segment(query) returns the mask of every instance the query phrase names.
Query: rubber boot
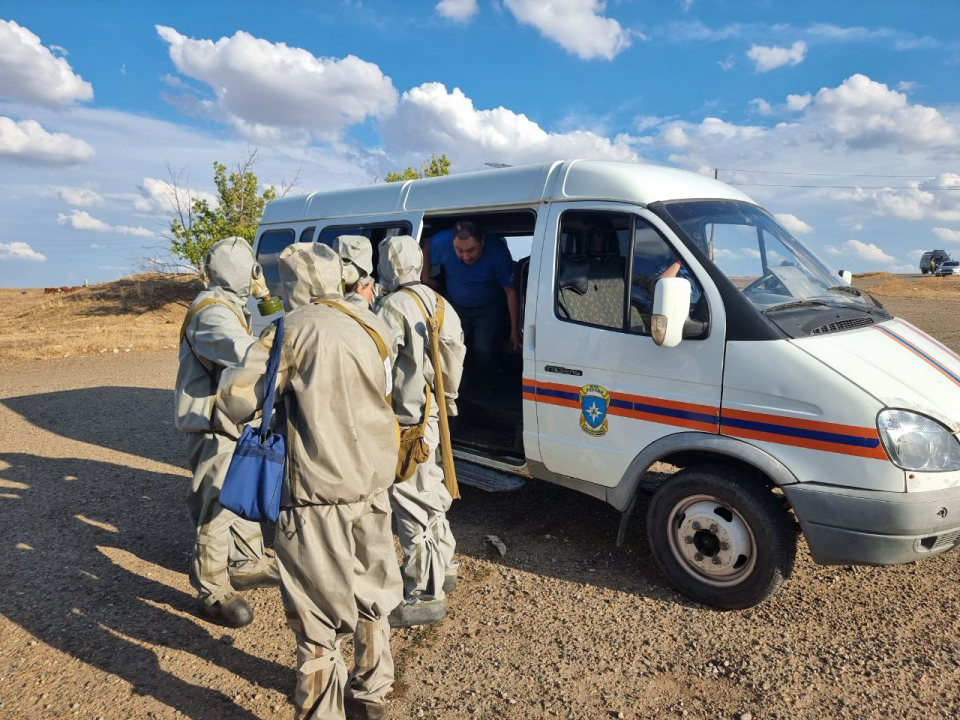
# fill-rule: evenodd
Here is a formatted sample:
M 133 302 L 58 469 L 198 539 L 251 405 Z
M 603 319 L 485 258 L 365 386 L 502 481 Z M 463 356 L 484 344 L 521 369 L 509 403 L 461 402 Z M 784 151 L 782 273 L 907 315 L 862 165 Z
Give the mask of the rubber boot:
M 199 615 L 204 619 L 215 624 L 231 628 L 241 628 L 250 624 L 253 619 L 253 612 L 249 605 L 238 595 L 232 594 L 222 600 L 214 603 L 208 603 L 198 598 L 198 605 Z
M 280 585 L 280 573 L 275 559 L 271 559 L 270 563 L 260 571 L 248 573 L 239 573 L 230 575 L 230 581 L 231 585 L 235 590 L 242 591 L 259 588 L 276 587 Z
M 446 616 L 447 608 L 446 598 L 440 600 L 403 602 L 390 613 L 388 620 L 390 627 L 410 627 L 416 625 L 429 625 L 439 622 Z
M 345 712 L 347 720 L 389 720 L 389 710 L 387 703 L 373 703 L 363 702 L 350 697 L 346 697 L 344 702 Z

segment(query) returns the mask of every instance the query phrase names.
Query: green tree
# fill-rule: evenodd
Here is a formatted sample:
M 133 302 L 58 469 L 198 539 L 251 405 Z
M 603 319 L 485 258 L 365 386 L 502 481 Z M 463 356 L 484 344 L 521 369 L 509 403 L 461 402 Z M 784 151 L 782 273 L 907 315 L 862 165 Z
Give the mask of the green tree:
M 425 161 L 421 166 L 420 171 L 416 170 L 412 167 L 408 167 L 400 172 L 391 172 L 386 175 L 385 182 L 395 182 L 425 178 L 439 177 L 449 175 L 450 169 L 450 161 L 445 154 L 432 154 L 429 160 Z
M 229 172 L 224 164 L 214 161 L 214 179 L 217 191 L 217 200 L 214 206 L 206 199 L 195 196 L 182 182 L 183 174 L 170 173 L 169 199 L 172 210 L 169 233 L 170 251 L 176 257 L 181 259 L 196 272 L 201 274 L 205 257 L 210 247 L 219 240 L 233 236 L 243 237 L 252 244 L 266 203 L 278 198 L 276 190 L 270 186 L 260 191 L 258 178 L 251 168 L 258 162 L 257 152 L 253 151 Z M 281 186 L 283 195 L 293 184 Z

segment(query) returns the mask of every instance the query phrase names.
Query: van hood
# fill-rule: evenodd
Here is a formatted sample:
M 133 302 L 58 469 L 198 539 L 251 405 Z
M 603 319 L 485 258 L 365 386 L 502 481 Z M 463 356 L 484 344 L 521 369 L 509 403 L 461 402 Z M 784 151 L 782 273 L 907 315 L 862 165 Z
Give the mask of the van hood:
M 896 318 L 873 326 L 817 337 L 809 337 L 790 341 L 875 397 L 887 406 L 917 411 L 936 419 L 955 432 L 960 431 L 960 357 L 941 343 L 904 320 Z

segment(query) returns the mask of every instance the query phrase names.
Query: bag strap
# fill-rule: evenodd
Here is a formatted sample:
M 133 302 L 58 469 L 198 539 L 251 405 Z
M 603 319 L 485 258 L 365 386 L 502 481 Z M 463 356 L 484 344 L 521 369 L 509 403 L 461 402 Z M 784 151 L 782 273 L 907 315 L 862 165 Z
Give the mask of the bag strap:
M 389 358 L 389 353 L 385 344 L 382 338 L 378 332 L 359 316 L 351 310 L 336 302 L 320 298 L 318 298 L 312 301 L 313 304 L 322 305 L 336 309 L 349 316 L 359 324 L 360 324 L 376 345 L 382 362 L 387 362 Z
M 277 378 L 281 357 L 284 334 L 284 319 L 282 315 L 275 322 L 276 330 L 268 359 L 266 372 L 264 380 L 264 400 L 260 427 L 259 432 L 261 441 L 265 441 L 270 431 L 269 427 L 273 412 Z
M 435 343 L 439 342 L 439 338 L 438 331 L 443 321 L 444 304 L 441 296 L 431 289 L 437 301 L 437 309 L 435 325 L 431 321 L 432 317 L 429 315 L 425 305 L 422 300 L 413 290 L 408 287 L 403 287 L 399 290 L 411 296 L 415 299 L 424 319 L 427 333 L 431 343 Z M 425 393 L 426 399 L 422 423 L 424 430 L 428 420 L 429 414 L 431 391 L 429 384 L 425 381 Z M 434 367 L 435 375 L 442 370 L 440 368 Z M 433 357 L 428 353 L 432 365 L 433 363 Z
M 215 297 L 208 297 L 190 307 L 186 314 L 180 329 L 180 344 L 185 340 L 187 329 L 190 323 L 195 316 L 204 309 L 215 304 L 224 306 L 231 310 L 237 317 L 241 325 L 249 335 L 251 332 L 245 318 L 233 307 L 225 301 Z

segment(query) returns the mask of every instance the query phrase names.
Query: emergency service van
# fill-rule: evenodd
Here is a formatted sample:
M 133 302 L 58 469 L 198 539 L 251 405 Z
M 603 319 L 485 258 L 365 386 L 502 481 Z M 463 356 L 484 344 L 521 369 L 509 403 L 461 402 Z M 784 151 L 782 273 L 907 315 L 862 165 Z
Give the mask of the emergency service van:
M 646 470 L 659 461 L 681 468 L 655 489 L 647 510 L 647 535 L 653 555 L 665 575 L 684 593 L 703 603 L 725 608 L 749 608 L 774 594 L 791 572 L 796 550 L 795 514 L 817 563 L 897 565 L 953 549 L 960 541 L 960 357 L 853 287 L 772 216 L 735 188 L 691 172 L 643 164 L 572 160 L 288 197 L 267 205 L 256 239 L 256 253 L 275 289 L 279 251 L 294 241 L 330 243 L 341 234 L 367 236 L 375 249 L 383 238 L 404 233 L 423 240 L 465 218 L 477 223 L 486 237 L 503 236 L 516 260 L 515 283 L 522 297 L 522 352 L 505 354 L 493 388 L 472 394 L 469 359 L 453 439 L 458 465 L 557 483 L 608 503 L 622 513 L 618 543 L 623 543 Z M 261 329 L 272 319 L 254 316 Z

